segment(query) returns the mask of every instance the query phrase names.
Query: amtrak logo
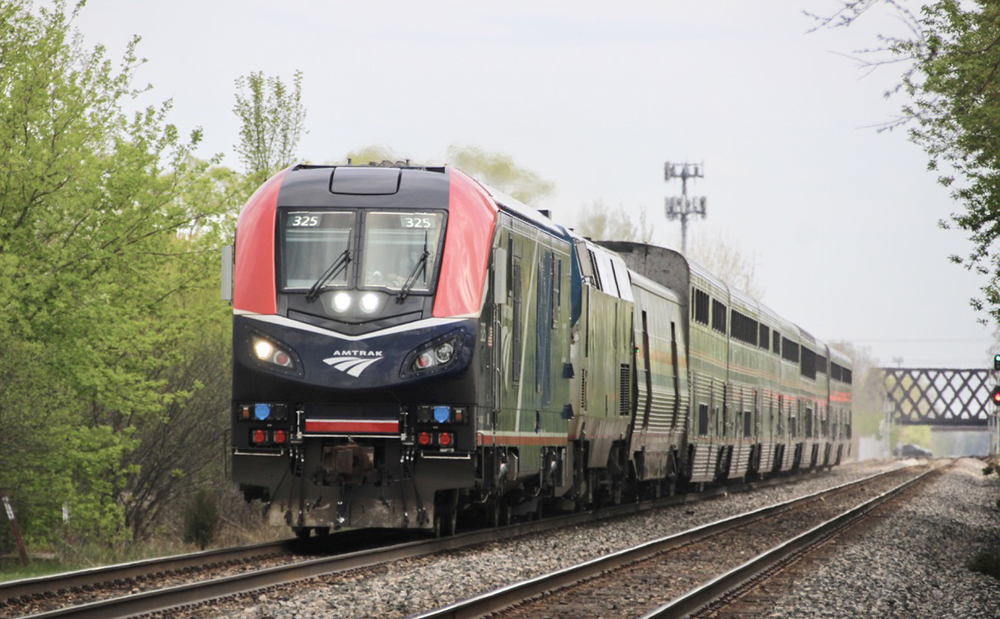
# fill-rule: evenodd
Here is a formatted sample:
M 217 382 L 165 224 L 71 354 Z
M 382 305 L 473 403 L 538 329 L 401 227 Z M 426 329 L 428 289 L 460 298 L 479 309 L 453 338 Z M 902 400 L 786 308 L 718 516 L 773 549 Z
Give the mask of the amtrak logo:
M 333 356 L 323 359 L 324 363 L 338 370 L 356 378 L 369 367 L 383 358 L 383 351 L 336 351 Z

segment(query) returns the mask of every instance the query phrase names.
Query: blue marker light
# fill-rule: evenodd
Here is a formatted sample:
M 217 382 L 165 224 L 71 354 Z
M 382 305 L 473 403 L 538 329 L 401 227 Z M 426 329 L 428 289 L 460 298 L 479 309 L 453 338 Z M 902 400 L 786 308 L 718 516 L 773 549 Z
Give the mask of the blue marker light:
M 434 406 L 434 420 L 438 423 L 447 423 L 450 419 L 450 407 L 446 406 Z
M 256 403 L 254 409 L 254 415 L 256 419 L 261 421 L 265 420 L 269 418 L 271 414 L 271 405 L 264 403 Z

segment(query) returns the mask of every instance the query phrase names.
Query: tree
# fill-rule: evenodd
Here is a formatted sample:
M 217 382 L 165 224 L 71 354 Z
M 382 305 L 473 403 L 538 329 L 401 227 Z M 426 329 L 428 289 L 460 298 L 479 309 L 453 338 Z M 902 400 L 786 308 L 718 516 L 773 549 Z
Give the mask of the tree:
M 692 245 L 689 257 L 731 286 L 756 299 L 762 299 L 764 292 L 755 276 L 755 264 L 741 253 L 735 240 L 718 232 L 698 235 Z M 647 224 L 645 208 L 641 209 L 638 227 L 621 206 L 614 210 L 608 210 L 600 199 L 592 203 L 584 205 L 578 218 L 576 231 L 583 236 L 596 240 L 632 241 L 650 243 L 654 240 L 652 226 Z
M 847 341 L 832 341 L 829 345 L 852 360 L 852 391 L 853 436 L 857 437 L 877 435 L 885 418 L 884 405 L 886 391 L 884 375 L 879 365 L 879 360 L 873 357 L 869 348 L 859 346 Z
M 700 264 L 729 285 L 758 300 L 762 299 L 765 291 L 756 278 L 755 261 L 744 256 L 741 252 L 737 241 L 727 234 L 720 231 L 714 231 L 695 234 L 691 244 L 689 254 L 692 260 Z
M 865 64 L 871 68 L 897 60 L 909 63 L 895 92 L 904 92 L 907 96 L 901 121 L 892 125 L 907 124 L 911 141 L 923 148 L 929 157 L 928 168 L 939 173 L 939 183 L 951 189 L 951 196 L 964 208 L 940 223 L 943 228 L 955 226 L 969 233 L 974 248 L 966 257 L 950 256 L 952 261 L 989 278 L 982 290 L 984 298 L 971 300 L 976 310 L 985 310 L 995 320 L 1000 320 L 1000 253 L 993 248 L 1000 231 L 1000 72 L 1000 4 L 986 0 L 937 0 L 922 7 L 918 13 L 911 13 L 894 0 L 857 0 L 844 3 L 835 15 L 819 18 L 819 26 L 846 27 L 879 4 L 895 8 L 909 27 L 911 36 L 902 38 L 882 37 L 882 45 L 871 52 L 877 54 Z
M 186 141 L 166 119 L 171 103 L 148 107 L 130 117 L 122 111 L 124 103 L 146 92 L 132 87 L 140 61 L 136 55 L 137 38 L 131 41 L 117 70 L 99 46 L 88 50 L 70 25 L 81 5 L 68 14 L 64 1 L 36 9 L 28 0 L 0 1 L 0 153 L 0 270 L 0 302 L 5 318 L 0 323 L 0 442 L 0 486 L 10 490 L 23 507 L 18 514 L 29 541 L 61 540 L 62 506 L 69 508 L 68 534 L 80 540 L 111 541 L 125 536 L 124 513 L 129 501 L 128 481 L 138 468 L 128 457 L 139 444 L 137 428 L 189 394 L 170 386 L 164 375 L 178 360 L 175 344 L 194 326 L 178 298 L 193 287 L 211 250 L 195 240 L 180 245 L 177 232 L 206 226 L 220 215 L 210 204 L 182 199 L 183 192 L 206 173 L 208 164 L 190 157 L 202 134 L 196 129 Z
M 598 199 L 592 203 L 583 205 L 578 218 L 576 231 L 582 236 L 597 240 L 635 241 L 646 243 L 651 242 L 653 234 L 652 228 L 647 222 L 646 210 L 644 206 L 640 211 L 639 222 L 638 226 L 634 223 L 621 205 L 613 211 L 604 206 L 603 200 Z
M 447 159 L 449 163 L 490 186 L 495 188 L 526 204 L 537 207 L 543 204 L 544 200 L 554 192 L 555 186 L 552 182 L 545 180 L 537 173 L 520 166 L 508 155 L 498 152 L 487 151 L 477 146 L 461 145 L 451 145 L 447 151 Z
M 301 100 L 302 73 L 296 70 L 290 90 L 279 77 L 265 76 L 263 72 L 253 72 L 236 80 L 237 94 L 233 110 L 241 120 L 240 139 L 236 149 L 251 184 L 256 188 L 275 172 L 289 165 L 294 159 L 297 146 L 303 131 L 306 112 Z
M 347 158 L 352 165 L 376 165 L 385 162 L 393 162 L 402 165 L 408 164 L 409 159 L 398 156 L 390 147 L 383 145 L 370 145 L 360 149 L 353 150 L 348 153 Z

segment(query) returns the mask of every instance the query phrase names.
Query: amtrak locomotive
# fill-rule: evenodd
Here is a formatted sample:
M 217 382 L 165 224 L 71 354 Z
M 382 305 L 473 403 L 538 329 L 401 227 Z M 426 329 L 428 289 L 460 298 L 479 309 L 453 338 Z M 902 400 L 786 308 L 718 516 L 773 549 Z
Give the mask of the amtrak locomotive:
M 671 250 L 636 243 L 591 243 L 454 168 L 394 166 L 297 166 L 275 175 L 253 195 L 239 217 L 236 236 L 233 328 L 232 473 L 248 500 L 265 500 L 271 524 L 290 526 L 300 537 L 344 526 L 423 529 L 452 534 L 461 518 L 479 518 L 494 525 L 547 509 L 576 509 L 723 480 L 838 464 L 850 452 L 850 361 Z

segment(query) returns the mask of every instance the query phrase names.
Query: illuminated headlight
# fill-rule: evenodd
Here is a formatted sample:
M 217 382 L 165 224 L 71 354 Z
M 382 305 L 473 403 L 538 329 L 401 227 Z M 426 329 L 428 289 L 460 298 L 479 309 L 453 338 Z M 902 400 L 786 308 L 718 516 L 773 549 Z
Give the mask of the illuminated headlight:
M 335 311 L 340 312 L 344 312 L 349 309 L 352 300 L 350 295 L 345 292 L 341 292 L 334 295 L 333 303 Z
M 266 361 L 272 358 L 274 352 L 274 348 L 272 344 L 265 340 L 259 339 L 255 341 L 253 348 L 256 355 L 259 360 Z
M 362 297 L 360 302 L 361 310 L 366 313 L 373 313 L 378 309 L 379 303 L 379 296 L 373 293 L 367 293 Z
M 285 368 L 294 369 L 295 365 L 290 353 L 280 348 L 273 343 L 260 337 L 253 336 L 252 341 L 252 347 L 255 357 L 260 361 Z

